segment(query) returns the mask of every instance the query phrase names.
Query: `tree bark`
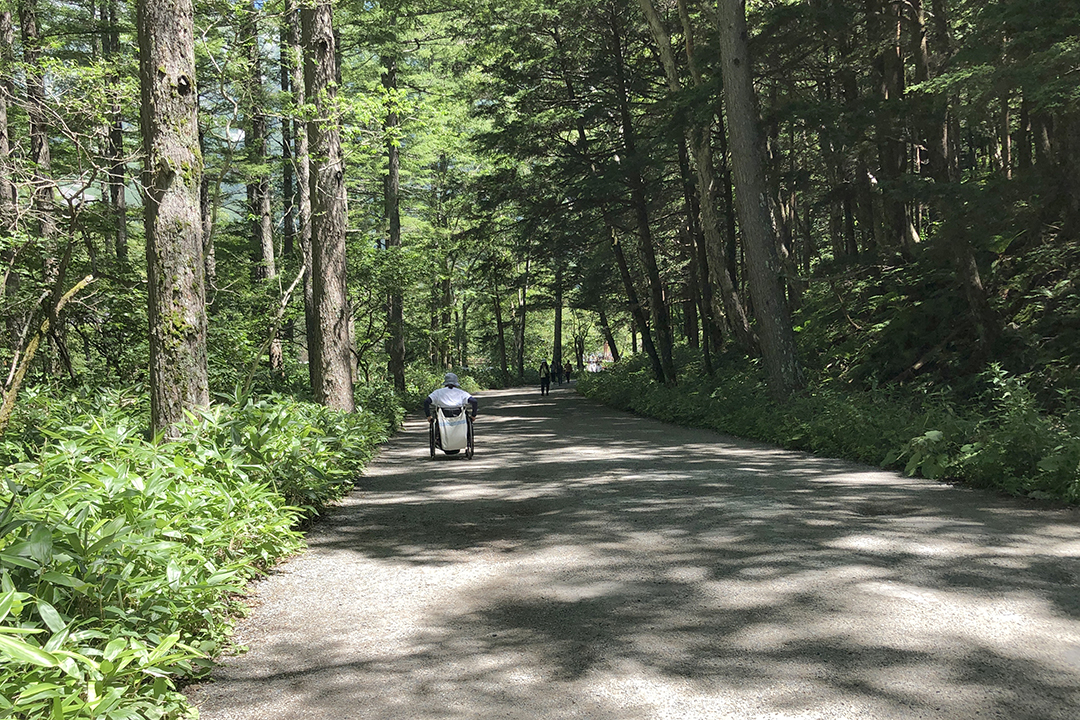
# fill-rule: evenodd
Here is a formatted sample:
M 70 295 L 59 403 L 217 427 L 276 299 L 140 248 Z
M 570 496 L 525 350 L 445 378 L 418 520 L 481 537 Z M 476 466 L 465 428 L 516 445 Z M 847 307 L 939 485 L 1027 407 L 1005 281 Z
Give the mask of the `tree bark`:
M 664 369 L 648 328 L 648 317 L 639 300 L 623 249 L 615 230 L 614 226 L 608 223 L 608 229 L 611 239 L 612 247 L 628 301 L 628 307 L 633 321 L 631 329 L 632 353 L 636 354 L 637 350 L 635 327 L 641 330 L 642 340 L 642 345 L 651 362 L 655 379 L 662 384 L 665 380 Z
M 502 304 L 499 295 L 498 283 L 493 279 L 491 285 L 491 297 L 494 315 L 496 320 L 497 340 L 497 351 L 499 359 L 500 375 L 503 386 L 508 386 L 510 377 L 509 372 L 508 358 L 502 310 Z
M 355 411 L 351 357 L 350 312 L 347 291 L 344 172 L 336 94 L 336 61 L 331 2 L 319 0 L 312 5 L 305 5 L 301 11 L 303 42 L 305 53 L 305 84 L 307 101 L 314 107 L 314 116 L 308 121 L 308 134 L 312 159 L 309 187 L 311 210 L 312 296 L 317 321 L 315 341 L 309 351 L 309 361 L 317 365 L 318 383 L 312 390 L 316 401 L 328 407 L 348 412 Z
M 609 321 L 605 311 L 602 305 L 597 309 L 602 333 L 605 339 L 614 362 L 618 362 L 620 357 Z
M 41 67 L 41 41 L 37 18 L 37 0 L 21 0 L 18 4 L 26 78 L 26 109 L 30 128 L 30 161 L 32 168 L 32 188 L 31 193 L 38 233 L 47 246 L 54 240 L 57 234 L 56 210 L 54 200 L 54 184 L 51 174 L 51 158 L 49 142 L 49 130 L 45 112 L 45 82 Z M 55 260 L 51 248 L 46 247 L 46 283 L 53 284 Z
M 686 140 L 695 167 L 699 199 L 700 227 L 703 234 L 708 276 L 711 280 L 709 290 L 710 296 L 712 286 L 719 286 L 724 310 L 739 345 L 749 352 L 754 351 L 755 343 L 742 300 L 734 284 L 728 246 L 721 232 L 721 222 L 716 210 L 719 206 L 718 185 L 715 176 L 710 127 L 691 121 L 686 130 Z M 680 92 L 682 86 L 669 35 L 651 0 L 639 0 L 654 39 L 657 45 L 669 88 L 674 93 Z M 685 51 L 694 87 L 702 88 L 706 82 L 698 68 L 694 51 L 693 32 L 684 2 L 680 0 L 679 7 L 685 41 Z
M 562 341 L 564 296 L 563 291 L 563 270 L 561 258 L 555 257 L 553 294 L 554 298 L 554 318 L 552 360 L 551 371 L 558 377 L 562 377 Z
M 8 110 L 14 98 L 14 86 L 12 77 L 14 60 L 12 48 L 14 43 L 14 30 L 11 10 L 0 10 L 0 232 L 5 236 L 11 236 L 16 228 L 16 201 L 17 197 L 13 177 Z M 10 258 L 5 258 L 6 265 Z
M 662 370 L 662 382 L 673 385 L 677 379 L 673 355 L 673 340 L 669 310 L 656 254 L 656 245 L 651 231 L 645 181 L 639 166 L 640 159 L 636 145 L 636 140 L 629 100 L 629 91 L 625 70 L 622 32 L 619 26 L 616 8 L 612 5 L 609 10 L 610 27 L 612 36 L 612 58 L 615 64 L 618 112 L 622 135 L 621 139 L 626 155 L 626 161 L 623 165 L 631 197 L 631 206 L 635 220 L 642 258 L 650 291 L 650 311 L 654 325 Z
M 142 105 L 142 130 L 145 154 L 144 187 L 149 309 L 151 417 L 154 433 L 176 434 L 186 411 L 209 404 L 207 373 L 205 299 L 200 188 L 203 169 L 199 146 L 192 1 L 188 0 L 139 0 L 137 5 Z
M 309 381 L 312 388 L 318 387 L 321 383 L 318 364 L 311 361 L 311 350 L 317 336 L 318 320 L 314 301 L 311 234 L 310 158 L 307 126 L 298 112 L 305 95 L 304 54 L 301 39 L 300 5 L 299 0 L 287 0 L 285 21 L 289 48 L 289 73 L 291 126 L 293 143 L 292 164 L 295 176 L 294 208 L 296 236 L 305 270 L 303 281 L 303 291 L 305 326 L 305 347 L 307 352 Z
M 974 323 L 982 352 L 987 352 L 999 333 L 997 320 L 989 303 L 973 249 L 963 228 L 948 230 L 945 238 L 951 252 L 954 265 Z M 958 166 L 949 143 L 949 125 L 946 108 L 936 108 L 927 143 L 929 150 L 929 171 L 935 182 L 944 185 L 960 181 Z M 944 0 L 933 0 L 934 22 L 932 26 L 936 53 L 941 56 L 943 65 L 952 54 L 950 27 Z M 925 69 L 921 60 L 917 64 L 917 79 L 921 82 L 929 78 L 930 70 L 928 60 Z M 914 18 L 917 29 L 922 25 L 921 2 L 913 8 L 916 14 Z
M 115 257 L 120 268 L 128 264 L 127 229 L 126 177 L 126 161 L 124 145 L 123 111 L 121 98 L 114 97 L 109 109 L 108 115 L 110 122 L 107 128 L 107 156 L 109 161 L 108 176 L 109 200 L 114 229 L 113 240 Z M 117 10 L 117 0 L 107 0 L 106 5 L 102 8 L 103 18 L 107 26 L 103 38 L 103 48 L 106 62 L 119 63 L 121 51 L 119 21 Z M 118 81 L 119 77 L 116 73 L 110 73 L 111 81 Z
M 401 248 L 400 192 L 400 152 L 398 135 L 400 119 L 397 109 L 397 59 L 391 54 L 384 57 L 384 69 L 381 82 L 389 97 L 384 129 L 386 142 L 388 169 L 384 191 L 385 213 L 388 223 L 387 250 Z M 401 290 L 396 284 L 390 290 L 388 300 L 388 332 L 387 345 L 389 374 L 399 392 L 404 393 L 406 388 L 405 377 L 404 298 Z
M 908 168 L 907 148 L 901 132 L 899 115 L 905 90 L 903 58 L 901 42 L 903 4 L 890 0 L 867 0 L 867 19 L 872 40 L 881 48 L 876 60 L 879 73 L 879 107 L 876 130 L 880 172 L 883 183 L 882 200 L 889 245 L 911 258 L 919 239 L 911 219 L 911 210 L 899 189 L 899 185 Z
M 531 252 L 527 252 L 526 256 L 523 282 L 519 290 L 518 319 L 518 333 L 516 343 L 517 354 L 516 361 L 517 379 L 520 384 L 525 384 L 525 356 L 526 326 L 528 310 L 528 295 L 530 287 Z
M 785 299 L 774 233 L 770 215 L 751 64 L 748 48 L 748 33 L 743 0 L 719 0 L 721 64 L 725 91 L 724 104 L 730 135 L 732 163 L 737 195 L 736 202 L 747 260 L 750 287 L 770 392 L 774 397 L 785 398 L 801 387 L 801 381 L 790 315 Z
M 278 276 L 273 232 L 271 186 L 268 165 L 268 132 L 265 108 L 267 103 L 262 66 L 261 41 L 258 22 L 261 11 L 254 1 L 245 10 L 245 28 L 248 57 L 250 101 L 248 110 L 249 120 L 248 133 L 245 138 L 249 162 L 255 173 L 249 180 L 248 192 L 254 266 L 256 282 L 273 280 Z M 283 360 L 281 340 L 275 332 L 269 343 L 268 352 L 271 371 L 277 378 L 283 375 Z M 270 327 L 278 327 L 275 321 Z

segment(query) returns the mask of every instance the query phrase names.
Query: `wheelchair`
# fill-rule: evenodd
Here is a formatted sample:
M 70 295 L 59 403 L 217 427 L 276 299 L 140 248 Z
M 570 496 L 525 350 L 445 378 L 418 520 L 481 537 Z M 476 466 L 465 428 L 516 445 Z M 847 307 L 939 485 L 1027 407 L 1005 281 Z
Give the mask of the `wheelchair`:
M 456 455 L 464 450 L 465 459 L 472 459 L 474 455 L 474 425 L 472 417 L 468 414 L 468 406 L 445 408 L 436 406 L 433 422 L 429 423 L 429 442 L 431 459 L 436 457 L 436 450 L 440 450 L 447 455 Z

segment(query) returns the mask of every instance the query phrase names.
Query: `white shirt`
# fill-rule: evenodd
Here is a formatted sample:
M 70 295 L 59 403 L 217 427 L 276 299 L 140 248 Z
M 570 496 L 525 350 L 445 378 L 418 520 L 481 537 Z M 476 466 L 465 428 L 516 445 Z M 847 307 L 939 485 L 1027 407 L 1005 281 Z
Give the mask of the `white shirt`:
M 458 387 L 446 387 L 444 386 L 433 391 L 429 397 L 432 403 L 437 406 L 444 408 L 457 408 L 466 405 L 471 397 L 469 393 Z

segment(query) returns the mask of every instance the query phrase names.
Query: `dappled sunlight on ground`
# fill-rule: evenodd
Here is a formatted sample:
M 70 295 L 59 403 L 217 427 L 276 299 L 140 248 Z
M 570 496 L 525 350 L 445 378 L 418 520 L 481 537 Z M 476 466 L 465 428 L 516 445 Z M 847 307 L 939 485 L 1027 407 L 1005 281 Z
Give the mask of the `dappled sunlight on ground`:
M 286 565 L 258 591 L 260 619 L 239 633 L 253 648 L 220 671 L 218 683 L 193 690 L 206 718 L 341 717 L 376 719 L 579 718 L 626 720 L 665 718 L 1007 718 L 1014 720 L 1073 718 L 1080 703 L 1080 531 L 1075 513 L 744 442 L 609 411 L 562 390 L 542 399 L 505 391 L 482 395 L 476 458 L 428 457 L 426 421 L 413 418 L 380 455 L 349 500 L 312 530 L 309 554 Z M 297 593 L 319 594 L 315 612 Z

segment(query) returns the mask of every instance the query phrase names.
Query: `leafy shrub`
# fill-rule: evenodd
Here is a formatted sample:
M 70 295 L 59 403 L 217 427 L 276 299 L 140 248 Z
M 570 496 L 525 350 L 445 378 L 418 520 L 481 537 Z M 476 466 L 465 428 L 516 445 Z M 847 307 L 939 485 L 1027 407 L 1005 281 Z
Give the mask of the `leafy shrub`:
M 754 362 L 732 357 L 712 378 L 688 362 L 677 386 L 669 388 L 655 383 L 641 356 L 614 365 L 603 373 L 583 375 L 578 387 L 583 393 L 606 404 L 679 424 L 705 427 L 729 434 L 773 443 L 786 447 L 892 467 L 933 479 L 960 480 L 1013 493 L 1077 503 L 1080 499 L 1080 418 L 1069 414 L 1054 416 L 1043 412 L 1025 377 L 1011 376 L 995 365 L 986 373 L 981 384 L 987 388 L 978 404 L 955 405 L 946 391 L 930 394 L 874 389 L 864 391 L 820 382 L 781 405 L 770 400 L 760 373 Z
M 227 457 L 244 469 L 251 480 L 266 484 L 283 497 L 287 504 L 300 507 L 306 515 L 318 514 L 324 507 L 326 502 L 340 497 L 352 487 L 352 482 L 377 445 L 386 439 L 391 429 L 388 419 L 369 412 L 343 413 L 314 404 L 295 401 L 281 396 L 273 396 L 258 401 L 250 400 L 238 407 L 219 407 L 206 412 L 187 440 L 191 453 Z
M 117 394 L 95 401 L 58 402 L 36 395 L 20 411 L 39 424 L 25 446 L 8 439 L 5 450 L 18 461 L 5 468 L 0 493 L 0 716 L 19 718 L 173 718 L 190 710 L 175 688 L 175 678 L 200 673 L 226 637 L 228 618 L 238 610 L 235 599 L 248 579 L 301 546 L 298 523 L 350 488 L 361 466 L 392 427 L 387 418 L 371 413 L 344 414 L 278 396 L 210 410 L 195 418 L 181 439 L 156 445 L 145 438 L 143 407 Z

